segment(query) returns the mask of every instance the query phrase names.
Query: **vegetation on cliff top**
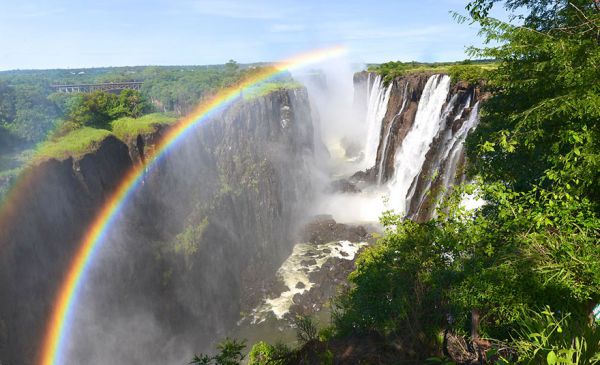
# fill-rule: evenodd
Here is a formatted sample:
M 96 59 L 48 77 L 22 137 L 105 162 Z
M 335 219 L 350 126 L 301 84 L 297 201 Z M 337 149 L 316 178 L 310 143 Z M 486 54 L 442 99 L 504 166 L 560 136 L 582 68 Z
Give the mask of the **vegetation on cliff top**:
M 125 141 L 140 134 L 147 134 L 156 130 L 157 126 L 171 124 L 177 121 L 178 119 L 176 115 L 169 113 L 152 113 L 139 117 L 140 118 L 124 117 L 120 118 L 111 122 L 111 130 L 118 138 Z
M 88 127 L 84 127 L 72 131 L 66 135 L 54 140 L 47 141 L 39 145 L 33 160 L 42 160 L 50 158 L 61 159 L 69 157 L 80 157 L 92 150 L 98 147 L 99 143 L 112 134 L 111 132 L 107 130 Z
M 446 73 L 450 75 L 453 81 L 466 81 L 472 83 L 476 83 L 487 78 L 487 73 L 497 67 L 498 63 L 494 61 L 484 60 L 476 61 L 467 60 L 459 62 L 449 62 L 429 63 L 411 62 L 391 61 L 386 63 L 375 65 L 370 65 L 367 71 L 376 72 L 382 76 L 385 84 L 387 84 L 397 77 L 412 73 L 429 72 L 442 73 Z
M 248 90 L 243 92 L 243 96 L 244 100 L 250 100 L 262 96 L 264 96 L 276 91 L 283 90 L 295 89 L 303 87 L 303 85 L 295 81 L 289 80 L 283 80 L 281 81 L 273 81 L 261 83 L 254 87 L 249 88 Z

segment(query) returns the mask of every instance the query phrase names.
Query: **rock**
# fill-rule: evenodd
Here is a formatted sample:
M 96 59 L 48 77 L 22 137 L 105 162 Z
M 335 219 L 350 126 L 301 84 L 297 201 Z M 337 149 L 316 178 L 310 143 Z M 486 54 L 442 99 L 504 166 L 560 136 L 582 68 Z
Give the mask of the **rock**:
M 345 240 L 352 242 L 363 242 L 369 239 L 367 230 L 362 226 L 358 226 L 342 224 L 337 223 L 330 215 L 316 216 L 312 221 L 305 226 L 301 233 L 301 240 L 315 244 L 322 244 L 330 242 Z
M 328 190 L 333 193 L 337 192 L 346 193 L 360 193 L 361 189 L 358 188 L 356 184 L 352 182 L 347 179 L 340 179 L 332 182 Z
M 311 259 L 307 260 L 303 260 L 301 261 L 301 265 L 306 267 L 307 266 L 313 266 L 317 264 L 317 261 L 314 259 Z
M 304 289 L 306 287 L 304 283 L 300 282 L 298 282 L 295 286 L 295 288 L 300 289 Z

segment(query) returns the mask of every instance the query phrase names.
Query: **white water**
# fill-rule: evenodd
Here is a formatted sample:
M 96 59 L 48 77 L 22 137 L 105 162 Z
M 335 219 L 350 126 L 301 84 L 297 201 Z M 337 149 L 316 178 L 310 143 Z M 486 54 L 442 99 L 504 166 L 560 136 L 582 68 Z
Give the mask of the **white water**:
M 426 84 L 420 100 L 414 122 L 411 129 L 402 142 L 400 149 L 396 152 L 394 165 L 395 169 L 394 176 L 389 184 L 391 206 L 400 214 L 406 214 L 407 198 L 411 185 L 421 171 L 426 155 L 433 140 L 439 131 L 443 120 L 442 108 L 446 100 L 450 86 L 450 77 L 446 76 L 434 75 L 429 78 Z M 446 107 L 446 111 L 451 110 Z
M 279 297 L 271 299 L 267 299 L 253 311 L 253 322 L 259 323 L 267 319 L 268 315 L 273 314 L 276 318 L 281 319 L 289 310 L 293 303 L 293 299 L 296 294 L 302 294 L 312 288 L 315 283 L 311 282 L 309 278 L 309 274 L 319 270 L 328 259 L 333 258 L 337 258 L 345 260 L 354 260 L 355 256 L 361 247 L 367 245 L 365 242 L 355 243 L 348 241 L 335 241 L 323 244 L 299 243 L 294 246 L 293 251 L 277 271 L 277 277 L 284 283 L 287 288 Z M 314 259 L 314 263 L 308 264 L 310 259 Z M 296 286 L 301 282 L 302 289 Z
M 440 134 L 436 138 L 437 142 L 443 146 L 443 149 L 434 157 L 433 166 L 430 170 L 430 178 L 423 181 L 426 185 L 421 191 L 420 195 L 416 197 L 413 196 L 417 184 L 413 184 L 408 200 L 418 199 L 418 204 L 417 212 L 426 199 L 425 198 L 433 182 L 433 177 L 439 175 L 443 166 L 443 186 L 448 189 L 450 180 L 454 177 L 458 161 L 462 155 L 462 144 L 456 143 L 464 134 L 463 143 L 466 136 L 474 122 L 470 119 L 474 116 L 471 114 L 469 119 L 462 124 L 460 129 L 454 133 L 452 128 L 447 128 L 440 130 Z M 465 112 L 471 104 L 471 96 L 469 96 L 466 102 L 462 105 L 459 113 L 457 114 L 452 122 L 453 123 L 462 118 Z M 454 104 L 454 100 L 451 100 L 450 105 Z M 456 94 L 453 98 L 458 98 Z M 450 159 L 447 158 L 450 154 Z
M 455 176 L 458 163 L 464 149 L 464 143 L 469 132 L 476 128 L 479 121 L 478 111 L 479 107 L 479 102 L 477 102 L 470 113 L 469 118 L 460 128 L 455 135 L 452 147 L 447 150 L 442 159 L 442 161 L 446 161 L 451 151 L 452 153 L 447 164 L 446 172 L 444 179 L 443 186 L 447 188 L 450 184 L 450 180 Z
M 366 123 L 368 127 L 364 153 L 363 168 L 370 168 L 375 165 L 378 147 L 380 138 L 382 122 L 385 116 L 393 83 L 391 83 L 386 87 L 384 87 L 382 77 L 377 75 L 371 87 L 367 86 L 368 91 L 367 96 L 368 103 L 366 117 Z M 368 81 L 370 83 L 370 73 Z
M 377 172 L 377 184 L 381 185 L 383 180 L 384 174 L 384 168 L 386 160 L 388 144 L 391 130 L 396 119 L 397 118 L 402 115 L 407 104 L 408 99 L 407 97 L 408 81 L 406 81 L 402 96 L 403 98 L 402 104 L 400 109 L 398 113 L 394 117 L 387 126 L 384 137 L 382 141 L 383 142 L 382 149 L 379 166 Z

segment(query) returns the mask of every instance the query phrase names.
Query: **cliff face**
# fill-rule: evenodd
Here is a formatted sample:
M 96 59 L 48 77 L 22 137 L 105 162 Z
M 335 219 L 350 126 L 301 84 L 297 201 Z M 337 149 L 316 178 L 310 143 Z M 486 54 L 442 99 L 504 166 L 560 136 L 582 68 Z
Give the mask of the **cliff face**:
M 0 266 L 1 270 L 0 289 L 2 296 L 0 303 L 0 359 L 6 363 L 33 363 L 33 356 L 38 343 L 39 335 L 44 328 L 46 315 L 50 310 L 58 279 L 62 274 L 77 243 L 101 202 L 108 196 L 131 165 L 125 144 L 113 137 L 108 137 L 95 152 L 75 161 L 71 158 L 61 161 L 49 160 L 27 170 L 20 179 L 17 193 L 20 197 L 10 209 L 9 218 L 2 221 L 0 228 Z
M 439 118 L 439 129 L 425 146 L 425 160 L 418 168 L 418 172 L 410 182 L 410 188 L 403 198 L 407 200 L 405 215 L 418 221 L 423 221 L 432 217 L 436 203 L 447 188 L 463 179 L 464 154 L 462 144 L 469 130 L 477 125 L 478 102 L 486 97 L 479 85 L 470 85 L 464 82 L 453 82 L 449 87 L 439 114 L 430 116 L 426 123 L 437 123 Z M 408 167 L 403 165 L 403 161 L 397 161 L 398 154 L 409 133 L 418 133 L 418 129 L 428 129 L 422 125 L 415 125 L 418 111 L 423 108 L 422 114 L 427 111 L 427 103 L 431 103 L 430 94 L 423 96 L 432 77 L 436 78 L 429 87 L 429 92 L 436 87 L 435 83 L 440 85 L 444 76 L 440 77 L 428 72 L 410 74 L 394 79 L 390 85 L 377 84 L 380 80 L 376 73 L 364 71 L 354 75 L 355 94 L 355 103 L 366 103 L 367 96 L 378 88 L 391 87 L 384 116 L 381 122 L 375 165 L 367 171 L 367 180 L 380 184 L 394 184 L 400 171 Z
M 150 359 L 157 363 L 169 362 L 173 351 L 189 351 L 183 344 L 173 347 L 176 338 L 194 342 L 194 350 L 200 351 L 238 320 L 240 302 L 261 279 L 272 274 L 291 250 L 296 222 L 311 191 L 308 170 L 312 160 L 314 140 L 310 108 L 305 89 L 277 91 L 265 96 L 236 103 L 218 116 L 191 131 L 150 170 L 107 236 L 78 303 L 78 311 L 84 314 L 74 319 L 77 336 L 70 336 L 69 358 L 88 363 L 134 363 Z M 11 364 L 33 364 L 57 288 L 72 255 L 91 220 L 132 164 L 144 163 L 164 129 L 158 128 L 156 133 L 136 137 L 126 143 L 109 136 L 97 150 L 77 160 L 50 160 L 33 167 L 19 184 L 26 191 L 12 208 L 6 226 L 0 227 L 0 289 L 3 294 L 0 304 L 0 362 Z M 127 352 L 128 344 L 114 344 L 114 331 L 131 331 L 131 344 L 144 347 L 145 355 Z M 150 321 L 129 322 L 134 312 L 146 314 Z M 189 360 L 189 352 L 179 354 Z M 153 322 L 151 327 L 139 323 Z

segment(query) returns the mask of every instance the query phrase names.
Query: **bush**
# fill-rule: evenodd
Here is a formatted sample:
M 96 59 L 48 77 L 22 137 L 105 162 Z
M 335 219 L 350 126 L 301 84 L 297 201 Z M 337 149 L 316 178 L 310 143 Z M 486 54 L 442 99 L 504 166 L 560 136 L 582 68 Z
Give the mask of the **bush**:
M 297 339 L 300 344 L 304 344 L 317 339 L 318 329 L 317 331 L 316 323 L 308 316 L 303 315 L 301 316 L 297 316 L 295 320 L 295 325 L 297 329 Z
M 242 353 L 246 346 L 245 341 L 238 341 L 234 339 L 226 338 L 224 341 L 217 345 L 218 352 L 215 356 L 210 356 L 205 354 L 195 355 L 190 364 L 209 365 L 239 365 L 245 357 Z
M 461 81 L 465 81 L 471 84 L 476 84 L 480 82 L 486 78 L 486 71 L 480 66 L 468 64 L 464 64 L 462 65 L 456 65 L 448 67 L 448 73 L 451 78 L 453 82 Z
M 272 345 L 262 341 L 255 344 L 252 348 L 249 354 L 249 360 L 248 365 L 285 365 L 293 351 L 283 344 L 280 343 Z

